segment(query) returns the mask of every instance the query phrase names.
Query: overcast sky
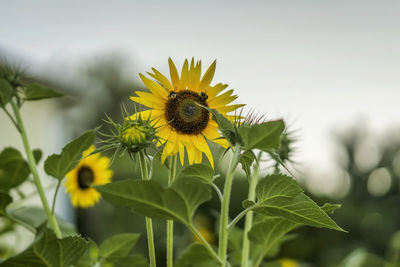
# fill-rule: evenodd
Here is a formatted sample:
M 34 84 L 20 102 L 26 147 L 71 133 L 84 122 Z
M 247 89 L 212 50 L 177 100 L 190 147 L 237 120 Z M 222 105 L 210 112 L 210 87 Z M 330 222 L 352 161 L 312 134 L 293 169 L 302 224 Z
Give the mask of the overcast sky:
M 307 166 L 314 160 L 323 168 L 329 168 L 332 160 L 332 131 L 359 122 L 367 123 L 371 129 L 379 133 L 400 123 L 400 1 L 368 0 L 353 1 L 349 0 L 339 1 L 302 0 L 282 1 L 28 1 L 0 1 L 0 48 L 12 52 L 42 69 L 56 62 L 80 62 L 105 52 L 118 51 L 135 61 L 135 68 L 144 73 L 154 66 L 163 72 L 167 72 L 167 58 L 172 57 L 180 67 L 184 59 L 194 57 L 207 65 L 217 58 L 217 70 L 214 82 L 228 83 L 239 95 L 238 102 L 243 103 L 261 113 L 266 113 L 270 119 L 281 117 L 287 118 L 294 129 L 299 129 L 301 140 L 298 158 Z

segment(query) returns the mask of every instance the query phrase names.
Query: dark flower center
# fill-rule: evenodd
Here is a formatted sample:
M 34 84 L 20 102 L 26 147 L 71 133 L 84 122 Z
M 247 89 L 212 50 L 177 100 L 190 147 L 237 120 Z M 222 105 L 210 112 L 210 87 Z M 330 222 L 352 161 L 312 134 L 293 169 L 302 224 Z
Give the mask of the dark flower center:
M 198 94 L 192 91 L 188 90 L 184 90 L 177 92 L 171 92 L 168 100 L 166 104 L 166 109 L 165 116 L 167 121 L 172 128 L 178 132 L 182 134 L 192 135 L 196 135 L 200 133 L 207 127 L 209 120 L 209 111 L 199 105 L 208 107 L 206 101 L 207 97 L 204 93 Z
M 78 179 L 78 184 L 80 189 L 86 189 L 90 187 L 94 180 L 94 174 L 91 168 L 86 166 L 82 166 L 78 171 L 78 175 L 77 173 Z

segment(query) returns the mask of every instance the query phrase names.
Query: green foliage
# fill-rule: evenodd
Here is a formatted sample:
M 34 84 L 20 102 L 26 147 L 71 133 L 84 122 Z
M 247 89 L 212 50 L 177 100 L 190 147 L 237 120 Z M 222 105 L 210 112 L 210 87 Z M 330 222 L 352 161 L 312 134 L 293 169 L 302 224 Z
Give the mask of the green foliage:
M 32 151 L 36 164 L 38 164 L 41 159 L 43 154 L 41 150 L 40 149 L 36 149 Z
M 39 267 L 43 266 L 46 267 L 51 266 L 68 267 L 77 263 L 81 256 L 85 253 L 87 246 L 87 242 L 79 236 L 71 236 L 60 239 L 57 239 L 54 233 L 50 230 L 46 230 L 41 237 L 36 240 L 28 249 L 4 262 L 4 266 L 35 266 Z
M 337 209 L 341 208 L 342 205 L 341 204 L 337 204 L 325 203 L 321 208 L 325 213 L 329 214 L 333 214 Z
M 0 78 L 0 106 L 4 107 L 11 99 L 13 95 L 13 89 L 9 82 L 6 80 L 2 78 Z
M 62 180 L 68 172 L 74 168 L 82 157 L 82 153 L 92 145 L 94 141 L 95 134 L 94 130 L 90 130 L 83 134 L 66 145 L 62 150 L 61 154 L 54 154 L 48 157 L 45 162 L 44 168 L 47 174 L 56 178 Z
M 27 163 L 23 158 L 20 152 L 14 148 L 8 147 L 3 150 L 0 154 L 0 185 L 1 189 L 7 191 L 18 186 L 24 182 L 28 177 L 30 173 L 30 169 Z
M 216 110 L 214 109 L 208 109 L 212 114 L 212 119 L 217 122 L 219 129 L 224 137 L 229 141 L 230 146 L 235 146 L 237 142 L 241 143 L 240 137 L 237 133 L 237 130 L 231 121 L 229 120 L 223 115 Z
M 123 233 L 125 234 L 120 234 L 113 236 L 102 243 L 99 248 L 99 255 L 102 261 L 115 261 L 115 259 L 127 256 L 130 251 L 134 246 L 137 242 L 140 235 L 131 233 Z
M 12 198 L 11 197 L 7 192 L 1 191 L 0 192 L 0 215 L 5 215 L 6 213 L 6 207 L 12 202 Z
M 280 139 L 281 135 L 285 128 L 283 120 L 279 120 L 275 121 L 271 121 L 259 124 L 247 125 L 243 125 L 239 127 L 238 131 L 244 143 L 244 148 L 247 150 L 255 149 L 259 149 L 265 151 L 274 148 L 278 148 L 280 144 Z
M 253 163 L 256 158 L 252 150 L 247 150 L 240 154 L 240 155 L 238 160 L 241 165 L 242 168 L 245 172 L 247 177 L 250 177 L 251 171 L 251 167 Z
M 187 248 L 187 249 L 182 252 L 174 266 L 179 267 L 190 267 L 213 266 L 217 266 L 218 264 L 210 255 L 204 246 L 198 243 L 191 243 Z
M 198 179 L 202 181 L 207 184 L 211 184 L 213 181 L 214 172 L 213 168 L 209 165 L 200 163 L 202 164 L 197 164 L 185 166 L 180 173 L 178 177 L 182 179 Z
M 41 85 L 36 83 L 27 86 L 25 90 L 25 99 L 28 101 L 39 100 L 49 98 L 61 97 L 65 95 L 64 94 L 55 90 Z
M 279 216 L 296 223 L 319 227 L 323 227 L 336 230 L 343 231 L 318 205 L 303 193 L 299 185 L 290 177 L 282 175 L 272 175 L 266 177 L 260 181 L 256 188 L 257 200 L 254 211 L 269 216 Z
M 192 216 L 196 208 L 202 203 L 211 198 L 211 188 L 200 180 L 187 177 L 176 179 L 172 186 L 166 189 L 164 188 L 156 181 L 128 180 L 117 182 L 96 187 L 102 194 L 104 199 L 116 205 L 132 207 L 134 211 L 149 217 L 157 217 L 166 219 L 179 221 L 190 226 Z

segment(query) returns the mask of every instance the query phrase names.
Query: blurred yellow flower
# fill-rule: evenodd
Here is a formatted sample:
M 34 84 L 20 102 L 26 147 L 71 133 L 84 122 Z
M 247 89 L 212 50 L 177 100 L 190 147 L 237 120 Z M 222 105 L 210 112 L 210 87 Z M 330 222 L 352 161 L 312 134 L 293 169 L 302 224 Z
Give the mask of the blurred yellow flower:
M 70 194 L 72 205 L 76 207 L 87 208 L 92 206 L 99 202 L 101 196 L 99 192 L 91 186 L 94 185 L 102 185 L 110 182 L 113 174 L 112 170 L 109 169 L 110 163 L 110 158 L 96 154 L 86 157 L 96 149 L 93 145 L 90 148 L 83 152 L 83 159 L 79 162 L 77 166 L 66 175 L 67 179 L 65 185 L 67 193 Z
M 289 259 L 283 258 L 285 259 L 280 259 L 278 262 L 280 263 L 282 267 L 299 267 L 300 265 L 295 260 Z
M 214 75 L 216 66 L 215 60 L 201 78 L 201 62 L 197 60 L 196 65 L 193 58 L 189 66 L 188 59 L 184 62 L 180 76 L 175 65 L 171 59 L 169 59 L 169 66 L 171 81 L 153 67 L 153 73 L 148 74 L 157 81 L 146 78 L 140 73 L 140 77 L 150 92 L 136 92 L 137 96 L 130 99 L 134 101 L 150 108 L 150 109 L 135 114 L 130 118 L 134 120 L 140 116 L 152 120 L 158 131 L 157 134 L 160 138 L 158 146 L 165 144 L 161 160 L 164 162 L 167 157 L 179 153 L 181 164 L 184 163 L 185 148 L 188 155 L 189 164 L 198 163 L 202 162 L 202 153 L 205 153 L 211 165 L 214 165 L 212 155 L 206 139 L 210 140 L 226 148 L 228 144 L 227 140 L 222 138 L 218 130 L 218 126 L 216 122 L 212 120 L 212 115 L 208 110 L 202 107 L 203 106 L 216 110 L 227 117 L 232 119 L 234 117 L 226 114 L 244 106 L 240 104 L 228 105 L 238 97 L 232 94 L 234 90 L 229 90 L 221 94 L 220 93 L 228 86 L 223 84 L 210 85 Z

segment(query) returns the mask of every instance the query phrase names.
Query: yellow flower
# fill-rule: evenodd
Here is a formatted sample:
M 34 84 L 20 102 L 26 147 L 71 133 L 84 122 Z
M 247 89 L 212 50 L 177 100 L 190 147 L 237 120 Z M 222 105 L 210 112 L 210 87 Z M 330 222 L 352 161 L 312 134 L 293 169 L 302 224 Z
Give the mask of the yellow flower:
M 297 262 L 294 260 L 285 258 L 283 259 L 278 260 L 278 261 L 281 265 L 283 267 L 297 267 L 299 266 L 298 262 Z
M 160 138 L 158 145 L 166 144 L 165 145 L 161 159 L 163 163 L 167 157 L 179 153 L 182 166 L 184 162 L 185 147 L 188 155 L 189 164 L 198 163 L 202 162 L 202 152 L 206 155 L 211 165 L 214 166 L 212 155 L 206 139 L 210 140 L 226 148 L 228 144 L 227 140 L 222 138 L 218 131 L 218 126 L 216 122 L 212 120 L 212 116 L 210 112 L 201 106 L 205 106 L 216 110 L 231 120 L 235 117 L 227 114 L 243 106 L 238 104 L 228 105 L 238 97 L 232 94 L 234 90 L 229 90 L 223 93 L 221 92 L 229 86 L 221 83 L 211 86 L 210 84 L 215 72 L 216 62 L 215 60 L 201 78 L 201 61 L 195 63 L 193 58 L 189 66 L 188 59 L 184 63 L 179 77 L 175 64 L 169 58 L 169 65 L 171 81 L 153 67 L 153 73 L 148 74 L 157 81 L 151 80 L 140 74 L 140 77 L 150 92 L 136 92 L 137 96 L 130 99 L 151 109 L 134 114 L 130 119 L 136 119 L 140 116 L 143 118 L 148 118 L 153 121 L 154 125 L 158 130 L 157 134 Z
M 92 185 L 102 185 L 110 182 L 113 174 L 112 170 L 109 169 L 110 161 L 109 157 L 100 156 L 100 154 L 96 154 L 86 157 L 96 149 L 93 145 L 90 148 L 83 152 L 83 159 L 79 162 L 77 166 L 66 175 L 67 179 L 65 184 L 66 190 L 71 197 L 72 205 L 76 207 L 87 208 L 92 206 L 99 202 L 101 196 L 99 192 L 92 187 Z
M 127 127 L 122 133 L 122 137 L 124 142 L 130 144 L 140 144 L 145 141 L 146 137 L 146 129 L 144 126 L 138 125 L 134 125 L 130 127 Z

